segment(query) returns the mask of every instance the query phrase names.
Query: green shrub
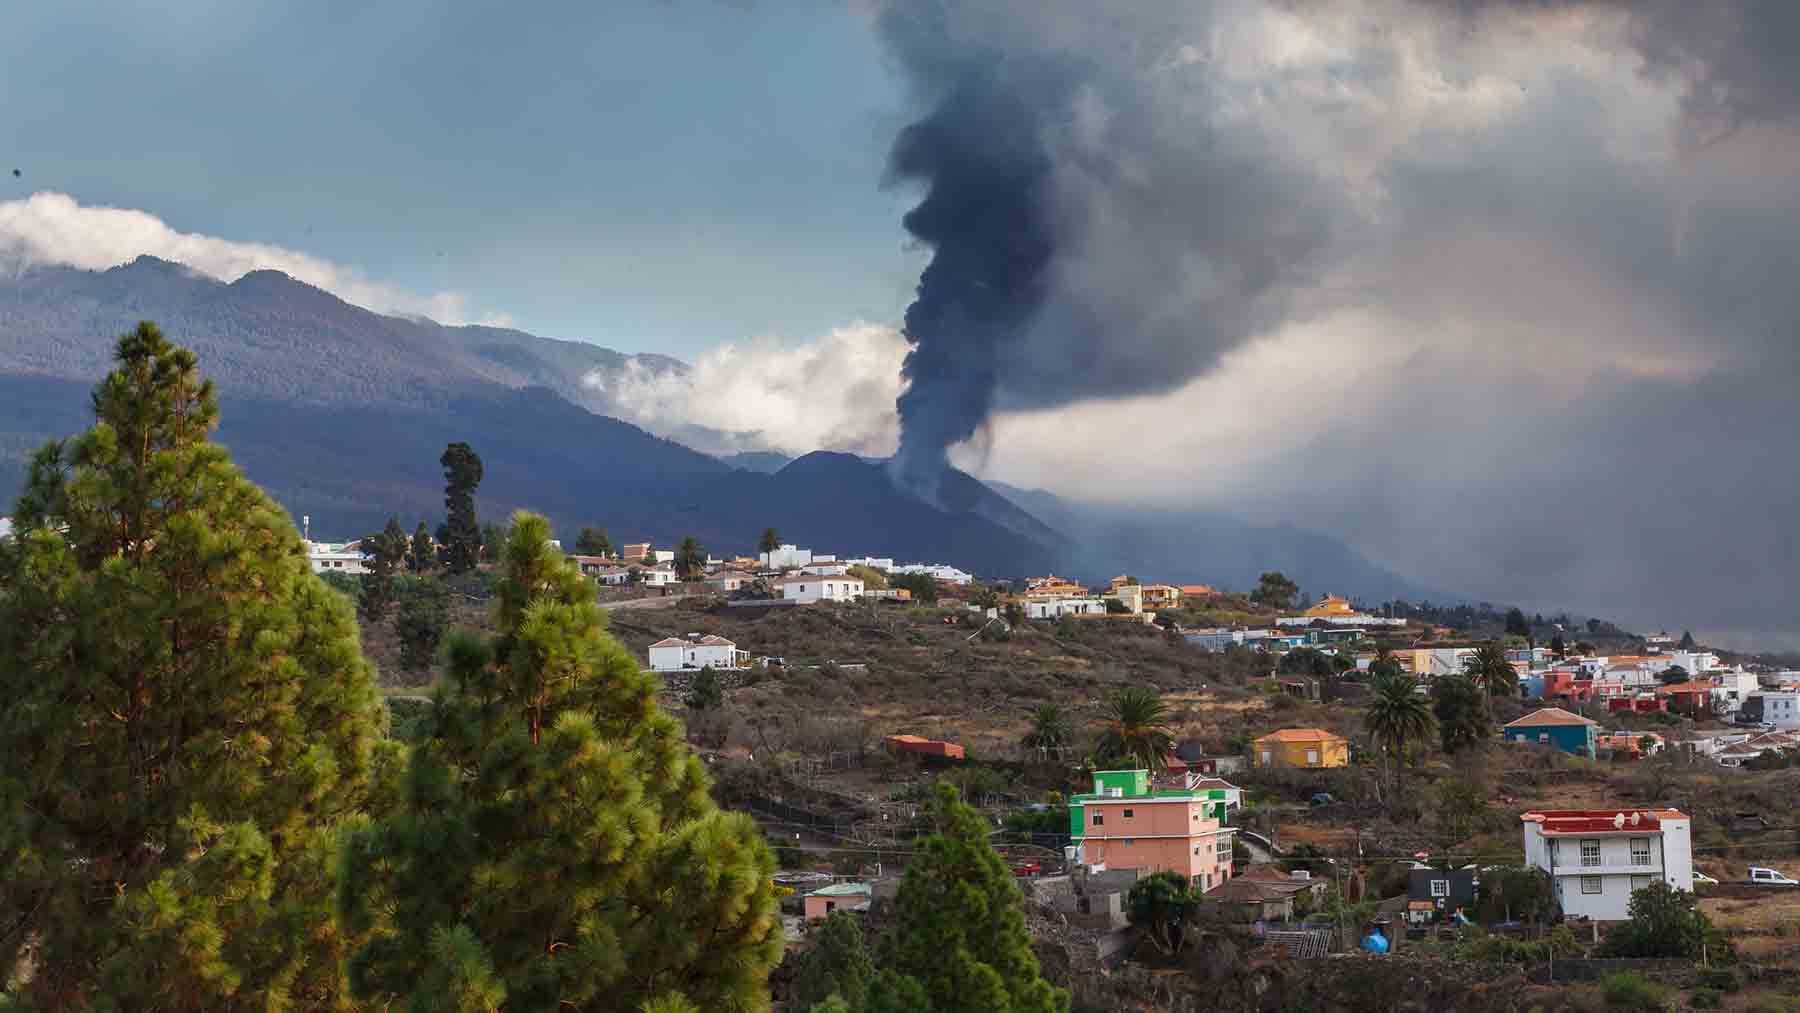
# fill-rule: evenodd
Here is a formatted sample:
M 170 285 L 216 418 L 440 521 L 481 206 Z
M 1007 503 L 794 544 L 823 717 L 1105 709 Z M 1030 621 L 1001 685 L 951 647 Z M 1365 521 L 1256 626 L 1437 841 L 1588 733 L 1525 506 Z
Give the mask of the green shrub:
M 1747 1013 L 1797 1013 L 1800 1009 L 1800 1000 L 1790 996 L 1767 994 L 1758 997 L 1749 1004 L 1746 1008 Z
M 1699 970 L 1696 979 L 1698 984 L 1704 988 L 1726 993 L 1735 993 L 1740 989 L 1741 984 L 1737 974 L 1729 968 L 1710 967 Z
M 1602 995 L 1609 1009 L 1652 1012 L 1666 1009 L 1666 989 L 1632 972 L 1618 972 L 1604 976 L 1599 983 Z
M 1718 1009 L 1722 1007 L 1722 999 L 1719 991 L 1708 988 L 1695 988 L 1688 997 L 1688 1005 L 1695 1009 Z

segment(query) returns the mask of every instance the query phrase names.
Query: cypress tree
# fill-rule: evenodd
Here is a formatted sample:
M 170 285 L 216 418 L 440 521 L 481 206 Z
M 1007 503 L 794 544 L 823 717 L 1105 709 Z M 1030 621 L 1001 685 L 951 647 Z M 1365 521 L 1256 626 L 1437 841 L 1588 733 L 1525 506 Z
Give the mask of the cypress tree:
M 373 935 L 351 963 L 351 979 L 358 994 L 377 1003 L 421 1009 L 640 1009 L 766 1010 L 766 977 L 783 950 L 769 852 L 752 819 L 715 809 L 700 762 L 687 751 L 679 725 L 655 704 L 656 681 L 606 632 L 591 582 L 549 544 L 546 520 L 522 512 L 514 517 L 496 590 L 495 638 L 454 634 L 426 737 L 413 750 L 403 801 L 393 817 L 367 826 L 346 838 L 339 899 L 348 926 Z
M 145 322 L 117 341 L 114 370 L 93 391 L 94 428 L 37 452 L 15 512 L 17 542 L 0 560 L 0 753 L 7 757 L 0 806 L 0 975 L 26 1007 L 44 1009 L 220 1010 L 336 1007 L 342 999 L 344 937 L 334 924 L 331 900 L 335 824 L 366 800 L 376 767 L 393 748 L 378 744 L 383 716 L 349 602 L 312 574 L 293 522 L 207 438 L 219 419 L 213 385 L 200 377 L 194 356 Z
M 447 517 L 440 536 L 445 564 L 452 574 L 462 574 L 474 570 L 480 559 L 483 540 L 483 533 L 477 518 L 474 494 L 483 477 L 483 466 L 479 457 L 465 441 L 448 444 L 440 460 L 446 481 L 445 498 Z
M 368 571 L 362 575 L 359 610 L 368 620 L 379 621 L 384 618 L 394 599 L 394 579 L 401 568 L 409 551 L 410 540 L 396 518 L 391 516 L 383 531 L 364 540 L 363 549 Z
M 1070 996 L 1043 980 L 1024 923 L 1019 890 L 1011 870 L 988 842 L 988 827 L 975 810 L 959 799 L 953 787 L 939 783 L 932 811 L 937 833 L 923 842 L 916 857 L 907 865 L 880 961 L 885 973 L 912 979 L 923 992 L 928 1005 L 915 1007 L 942 1013 L 1067 1013 Z
M 437 561 L 437 553 L 431 536 L 424 521 L 420 521 L 412 536 L 408 557 L 408 564 L 411 571 L 416 574 L 435 568 Z

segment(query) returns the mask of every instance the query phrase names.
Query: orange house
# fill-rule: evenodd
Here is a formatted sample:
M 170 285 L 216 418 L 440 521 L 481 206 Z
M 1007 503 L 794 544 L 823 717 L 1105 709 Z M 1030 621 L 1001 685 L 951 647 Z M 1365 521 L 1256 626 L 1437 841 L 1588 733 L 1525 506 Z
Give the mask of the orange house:
M 1312 768 L 1345 767 L 1348 763 L 1348 743 L 1346 739 L 1319 728 L 1295 728 L 1280 730 L 1253 740 L 1253 765 L 1258 768 L 1285 767 Z
M 1081 863 L 1113 869 L 1137 869 L 1146 872 L 1168 871 L 1178 873 L 1203 890 L 1210 889 L 1231 878 L 1231 829 L 1224 828 L 1214 814 L 1219 804 L 1199 795 L 1183 792 L 1158 792 L 1149 794 L 1114 797 L 1081 797 L 1079 812 L 1084 825 L 1079 836 Z

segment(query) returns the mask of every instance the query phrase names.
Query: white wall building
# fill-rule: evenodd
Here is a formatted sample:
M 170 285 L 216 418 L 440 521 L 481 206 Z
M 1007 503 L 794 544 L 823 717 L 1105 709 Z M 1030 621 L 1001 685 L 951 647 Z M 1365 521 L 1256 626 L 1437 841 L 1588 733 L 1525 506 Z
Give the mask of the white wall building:
M 362 574 L 368 572 L 364 564 L 364 558 L 360 548 L 352 548 L 357 543 L 334 543 L 305 541 L 310 566 L 315 573 L 327 573 Z
M 659 563 L 652 567 L 645 568 L 640 571 L 641 582 L 644 586 L 653 587 L 663 587 L 678 583 L 678 577 L 672 565 L 665 563 Z
M 1628 809 L 1620 810 L 1548 810 L 1522 813 L 1526 864 L 1548 871 L 1565 916 L 1603 921 L 1627 920 L 1630 894 L 1660 879 L 1676 889 L 1693 892 L 1691 819 L 1680 811 L 1669 809 Z
M 911 563 L 890 568 L 890 572 L 897 574 L 925 574 L 940 582 L 962 585 L 972 584 L 973 575 L 946 564 Z
M 831 559 L 821 559 L 816 557 L 812 562 L 800 567 L 801 573 L 820 576 L 836 576 L 846 574 L 851 564 Z
M 896 564 L 892 557 L 861 557 L 844 560 L 847 566 L 867 566 L 884 572 L 892 570 Z
M 1757 692 L 1746 700 L 1755 699 L 1755 703 L 1745 709 L 1745 716 L 1761 724 L 1768 725 L 1778 730 L 1789 731 L 1800 729 L 1800 693 L 1788 692 Z
M 758 559 L 760 566 L 766 569 L 776 570 L 798 568 L 814 562 L 815 556 L 812 550 L 800 548 L 792 544 L 783 544 L 773 551 L 760 553 Z M 823 555 L 817 558 L 828 559 L 836 557 Z
M 728 593 L 737 591 L 750 586 L 755 582 L 755 576 L 735 571 L 723 571 L 715 575 L 707 578 L 705 582 L 709 590 Z
M 838 576 L 792 575 L 776 581 L 782 599 L 808 604 L 820 601 L 850 601 L 862 596 L 865 582 L 860 578 L 842 575 Z
M 1106 610 L 1104 599 L 1096 597 L 1064 598 L 1033 600 L 1027 600 L 1023 606 L 1026 615 L 1029 619 L 1040 620 L 1052 620 L 1068 615 L 1105 614 Z
M 737 649 L 733 641 L 714 635 L 689 634 L 686 639 L 670 637 L 653 644 L 648 649 L 649 669 L 660 672 L 694 670 L 709 666 L 717 670 L 731 670 L 749 667 L 749 653 Z

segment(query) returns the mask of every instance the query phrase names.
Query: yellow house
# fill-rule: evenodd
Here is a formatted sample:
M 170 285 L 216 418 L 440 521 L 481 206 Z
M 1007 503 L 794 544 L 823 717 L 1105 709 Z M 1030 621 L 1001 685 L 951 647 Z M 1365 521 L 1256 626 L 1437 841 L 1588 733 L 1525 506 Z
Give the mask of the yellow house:
M 1349 600 L 1327 593 L 1318 603 L 1305 610 L 1304 615 L 1308 617 L 1325 618 L 1336 616 L 1348 616 L 1356 614 Z
M 1314 768 L 1345 767 L 1348 762 L 1348 744 L 1346 739 L 1318 728 L 1297 728 L 1280 730 L 1255 739 L 1253 743 L 1253 766 L 1260 768 L 1281 767 Z

